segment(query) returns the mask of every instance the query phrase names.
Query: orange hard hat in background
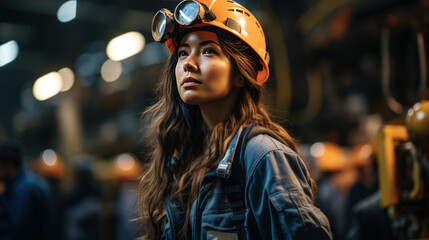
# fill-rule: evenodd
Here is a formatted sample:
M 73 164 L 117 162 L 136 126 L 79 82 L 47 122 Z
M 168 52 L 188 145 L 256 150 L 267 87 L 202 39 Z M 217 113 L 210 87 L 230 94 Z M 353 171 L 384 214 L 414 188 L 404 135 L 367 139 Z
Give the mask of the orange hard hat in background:
M 331 142 L 318 142 L 311 145 L 310 152 L 312 156 L 316 160 L 316 164 L 321 171 L 326 172 L 336 172 L 341 171 L 346 169 L 347 165 L 347 159 L 344 152 L 343 148 L 339 145 L 335 143 Z
M 166 9 L 162 9 L 154 16 L 152 24 L 152 32 L 153 36 L 156 41 L 164 42 L 171 53 L 178 45 L 176 37 L 185 29 L 189 29 L 205 27 L 216 27 L 226 31 L 236 36 L 248 44 L 259 57 L 262 68 L 258 73 L 257 77 L 257 81 L 260 85 L 267 80 L 269 75 L 269 70 L 268 66 L 269 60 L 269 55 L 266 49 L 266 42 L 264 33 L 262 27 L 252 13 L 241 5 L 231 0 L 186 0 L 179 3 L 173 13 Z M 182 22 L 189 19 L 188 13 L 191 17 L 193 22 Z

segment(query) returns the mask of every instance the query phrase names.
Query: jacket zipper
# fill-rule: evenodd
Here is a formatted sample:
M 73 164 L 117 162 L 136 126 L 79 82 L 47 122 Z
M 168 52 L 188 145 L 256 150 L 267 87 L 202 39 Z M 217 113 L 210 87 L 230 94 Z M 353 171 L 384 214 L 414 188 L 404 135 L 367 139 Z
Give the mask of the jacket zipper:
M 217 177 L 216 173 L 215 171 L 211 171 L 213 172 L 206 173 L 203 179 L 203 181 L 200 191 L 196 200 L 196 207 L 195 205 L 196 211 L 196 218 L 195 227 L 194 227 L 192 239 L 200 239 L 201 229 L 201 219 L 200 202 L 200 198 L 205 194 L 204 191 L 206 187 L 207 180 L 210 179 Z

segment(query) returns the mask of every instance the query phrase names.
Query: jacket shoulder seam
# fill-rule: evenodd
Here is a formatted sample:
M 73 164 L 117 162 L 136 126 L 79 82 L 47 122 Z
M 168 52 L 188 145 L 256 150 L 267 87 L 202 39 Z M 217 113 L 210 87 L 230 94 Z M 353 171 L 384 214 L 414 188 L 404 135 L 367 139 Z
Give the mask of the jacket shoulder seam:
M 266 156 L 271 152 L 278 151 L 286 153 L 290 155 L 290 154 L 294 153 L 293 151 L 288 149 L 290 148 L 285 145 L 283 146 L 286 148 L 282 148 L 277 141 L 277 144 L 274 138 L 266 134 L 260 134 L 253 137 L 247 142 L 246 147 L 244 150 L 244 156 L 246 156 L 246 152 L 248 151 L 249 144 L 252 140 L 255 141 L 255 138 L 262 135 L 266 135 L 264 136 L 269 139 L 273 146 L 274 147 L 269 147 L 260 152 L 259 154 L 254 157 L 252 161 L 247 161 L 250 160 L 245 158 L 244 161 L 243 159 L 245 165 L 246 175 L 246 187 L 250 176 L 254 173 L 257 167 L 265 156 Z M 282 144 L 284 143 L 279 143 Z

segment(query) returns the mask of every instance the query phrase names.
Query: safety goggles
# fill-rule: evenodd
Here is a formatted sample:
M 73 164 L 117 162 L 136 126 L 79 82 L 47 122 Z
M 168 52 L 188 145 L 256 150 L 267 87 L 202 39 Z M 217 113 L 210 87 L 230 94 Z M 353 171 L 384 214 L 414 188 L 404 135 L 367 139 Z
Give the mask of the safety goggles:
M 185 27 L 189 27 L 203 22 L 203 20 L 209 22 L 215 20 L 216 18 L 215 14 L 204 4 L 197 1 L 189 0 L 184 0 L 177 5 L 173 14 L 169 10 L 164 8 L 158 11 L 155 15 L 152 22 L 152 35 L 155 41 L 162 42 L 162 43 L 166 41 L 175 35 L 176 31 L 179 26 Z

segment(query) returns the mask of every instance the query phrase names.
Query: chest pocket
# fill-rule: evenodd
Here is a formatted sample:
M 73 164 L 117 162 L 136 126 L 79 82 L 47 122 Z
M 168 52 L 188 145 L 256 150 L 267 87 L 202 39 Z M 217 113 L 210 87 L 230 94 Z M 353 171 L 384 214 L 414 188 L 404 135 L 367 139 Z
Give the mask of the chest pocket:
M 231 207 L 229 203 L 225 201 L 226 199 L 223 185 L 221 181 L 216 181 L 206 193 L 205 197 L 200 206 L 202 207 L 201 222 L 201 239 L 209 239 L 214 240 L 219 239 L 223 239 L 230 240 L 237 239 L 236 229 L 233 221 L 232 220 L 232 212 Z
M 233 240 L 238 238 L 236 233 L 235 226 L 232 220 L 232 212 L 228 211 L 223 212 L 222 210 L 214 212 L 208 213 L 203 214 L 201 221 L 201 239 L 215 240 L 219 240 L 223 239 L 228 240 Z
M 238 240 L 237 234 L 235 233 L 221 232 L 213 230 L 209 230 L 208 232 L 207 230 L 207 240 Z

